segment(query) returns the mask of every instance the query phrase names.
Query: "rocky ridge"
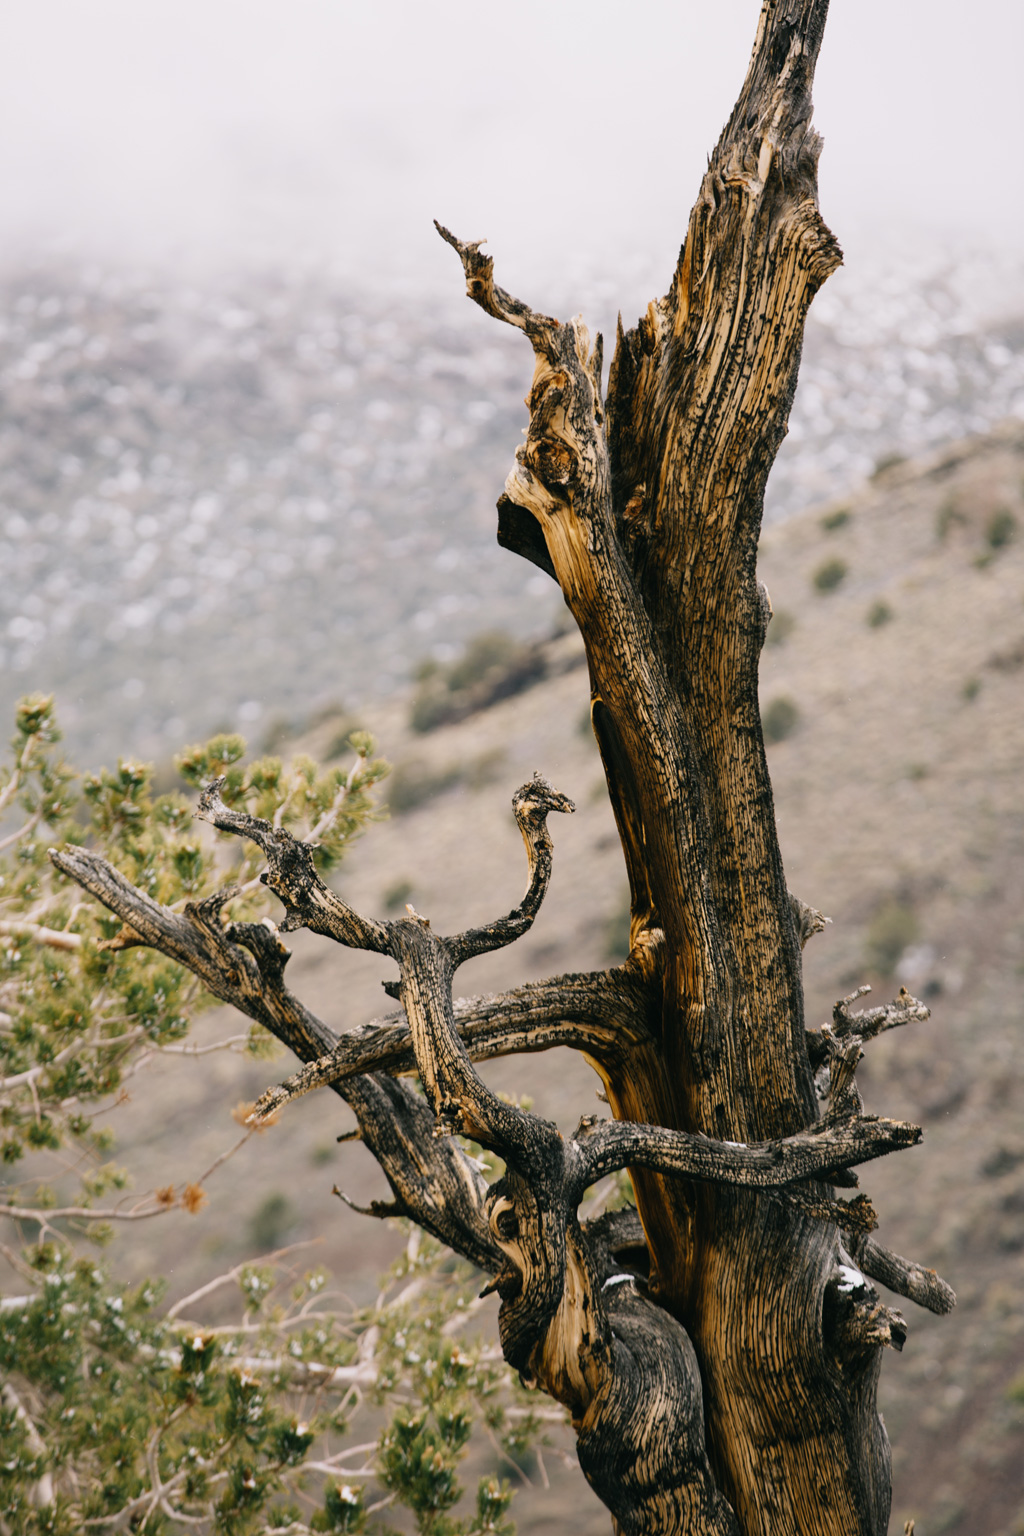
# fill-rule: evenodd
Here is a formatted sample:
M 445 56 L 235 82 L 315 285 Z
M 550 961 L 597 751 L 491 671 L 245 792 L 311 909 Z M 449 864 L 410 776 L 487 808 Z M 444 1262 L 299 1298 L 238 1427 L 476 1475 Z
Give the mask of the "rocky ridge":
M 536 634 L 549 627 L 556 606 L 543 575 L 494 553 L 493 508 L 523 422 L 531 363 L 520 338 L 480 316 L 461 298 L 455 270 L 450 301 L 354 292 L 315 274 L 248 274 L 197 286 L 178 279 L 58 264 L 0 272 L 0 665 L 0 710 L 31 687 L 57 692 L 74 750 L 93 766 L 122 752 L 161 757 L 211 729 L 236 726 L 262 737 L 335 700 L 357 703 L 395 693 L 421 658 L 447 659 L 481 628 Z M 839 273 L 812 309 L 791 431 L 769 485 L 768 517 L 775 521 L 858 481 L 878 461 L 983 429 L 1012 411 L 1024 416 L 1024 330 L 1015 318 L 978 317 L 976 295 L 992 285 L 984 270 L 937 260 L 860 275 Z M 591 278 L 580 293 L 530 295 L 553 312 L 606 318 L 614 285 Z

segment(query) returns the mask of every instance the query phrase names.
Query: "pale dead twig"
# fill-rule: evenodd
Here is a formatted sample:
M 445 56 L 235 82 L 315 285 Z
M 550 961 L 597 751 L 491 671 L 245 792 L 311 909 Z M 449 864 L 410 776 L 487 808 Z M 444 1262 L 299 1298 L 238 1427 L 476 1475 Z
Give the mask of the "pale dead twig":
M 165 1316 L 167 1321 L 174 1321 L 186 1306 L 201 1299 L 220 1287 L 237 1279 L 254 1261 L 247 1260 L 215 1278 L 190 1294 L 182 1298 L 168 1310 Z M 286 1246 L 262 1257 L 261 1262 L 274 1262 L 295 1251 L 322 1243 L 323 1239 L 318 1237 Z
M 79 949 L 83 942 L 82 935 L 53 929 L 35 923 L 24 921 L 0 920 L 0 935 L 27 938 L 46 946 L 62 950 L 73 951 Z

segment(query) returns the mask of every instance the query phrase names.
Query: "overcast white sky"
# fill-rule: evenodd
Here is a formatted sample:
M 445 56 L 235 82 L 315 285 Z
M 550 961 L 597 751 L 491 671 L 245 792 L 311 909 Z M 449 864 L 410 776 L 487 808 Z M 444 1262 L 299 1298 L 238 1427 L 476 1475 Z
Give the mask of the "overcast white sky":
M 586 267 L 611 273 L 637 264 L 670 267 L 705 160 L 742 78 L 757 21 L 755 0 L 336 0 L 2 0 L 0 7 L 0 196 L 8 257 L 62 242 L 103 255 L 186 266 L 298 257 L 339 267 L 371 284 L 383 278 L 450 288 L 452 259 L 429 227 L 436 215 L 466 238 L 488 237 L 510 287 Z M 827 143 L 820 173 L 823 211 L 849 252 L 905 241 L 934 245 L 965 238 L 1010 250 L 1023 246 L 1024 6 L 1013 0 L 835 0 L 818 74 L 815 120 Z

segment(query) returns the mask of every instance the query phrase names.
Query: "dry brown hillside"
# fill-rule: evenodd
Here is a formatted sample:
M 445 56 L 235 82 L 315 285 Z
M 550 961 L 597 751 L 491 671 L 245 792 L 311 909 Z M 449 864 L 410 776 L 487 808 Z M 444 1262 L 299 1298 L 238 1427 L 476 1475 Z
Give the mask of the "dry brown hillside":
M 894 1531 L 913 1515 L 919 1535 L 1002 1536 L 1024 1532 L 1024 1067 L 1019 1001 L 1024 979 L 1024 427 L 1015 424 L 920 463 L 891 464 L 845 504 L 816 509 L 766 532 L 760 568 L 776 609 L 762 663 L 762 696 L 782 843 L 791 889 L 834 920 L 806 951 L 809 1024 L 827 1019 L 833 1000 L 864 982 L 888 997 L 903 983 L 932 1005 L 932 1022 L 873 1043 L 861 1072 L 867 1109 L 917 1119 L 927 1128 L 924 1147 L 867 1168 L 861 1180 L 881 1216 L 885 1243 L 939 1270 L 959 1292 L 959 1308 L 941 1321 L 904 1304 L 912 1332 L 903 1357 L 885 1361 L 882 1401 L 895 1451 Z M 620 939 L 626 883 L 595 747 L 584 723 L 589 694 L 579 641 L 565 633 L 544 647 L 545 678 L 519 693 L 424 734 L 410 729 L 408 698 L 362 713 L 396 767 L 392 796 L 403 808 L 359 843 L 339 878 L 348 901 L 378 915 L 409 900 L 441 930 L 459 929 L 505 910 L 519 897 L 526 863 L 508 805 L 513 789 L 536 768 L 577 801 L 577 816 L 557 825 L 553 889 L 532 934 L 516 945 L 465 967 L 460 990 L 485 992 L 531 976 L 606 965 Z M 386 1231 L 342 1208 L 329 1192 L 335 1180 L 359 1198 L 384 1192 L 379 1175 L 358 1147 L 335 1147 L 345 1112 L 329 1092 L 305 1099 L 218 1175 L 205 1213 L 153 1225 L 132 1265 L 169 1268 L 175 1290 L 216 1259 L 233 1260 L 263 1236 L 325 1235 L 327 1258 L 361 1294 L 394 1241 Z M 153 1083 L 140 1084 L 122 1122 L 122 1148 L 139 1185 L 167 1180 L 187 1138 L 190 1170 L 229 1139 L 228 1110 L 290 1068 L 212 1056 L 166 1127 L 153 1112 Z M 344 1030 L 385 1009 L 379 957 L 349 954 L 299 935 L 292 984 L 333 1026 Z M 596 1079 L 580 1061 L 560 1052 L 488 1068 L 495 1085 L 528 1093 L 567 1128 L 593 1107 Z M 576 1473 L 554 1469 L 556 1505 L 518 1503 L 520 1530 L 604 1530 L 604 1517 Z M 313 729 L 300 746 L 323 755 L 337 746 L 344 722 L 333 718 Z M 165 1078 L 159 1096 L 169 1106 L 176 1087 Z

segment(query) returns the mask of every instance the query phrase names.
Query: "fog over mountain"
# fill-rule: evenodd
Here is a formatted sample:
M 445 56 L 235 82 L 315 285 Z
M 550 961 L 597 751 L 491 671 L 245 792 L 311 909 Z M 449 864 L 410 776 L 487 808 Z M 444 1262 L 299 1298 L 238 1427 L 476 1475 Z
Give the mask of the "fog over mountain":
M 64 264 L 9 274 L 0 292 L 0 376 L 5 408 L 0 433 L 0 555 L 7 578 L 0 592 L 0 703 L 6 711 L 26 688 L 56 689 L 75 747 L 92 759 L 122 751 L 167 756 L 187 735 L 238 726 L 260 739 L 275 720 L 302 721 L 316 705 L 385 695 L 404 683 L 419 658 L 449 656 L 468 635 L 498 626 L 522 633 L 547 629 L 560 609 L 555 588 L 543 574 L 494 546 L 495 506 L 522 424 L 531 363 L 520 336 L 488 321 L 464 300 L 425 303 L 354 292 L 323 279 L 251 276 L 201 287 Z M 977 262 L 919 268 L 889 265 L 821 294 L 811 323 L 791 431 L 769 485 L 767 516 L 775 520 L 818 500 L 845 495 L 883 459 L 972 433 L 1024 408 L 1024 325 L 1009 318 L 980 325 L 968 298 L 999 277 L 993 265 Z M 587 312 L 605 302 L 609 283 L 578 294 Z
M 315 261 L 362 285 L 392 282 L 446 292 L 450 268 L 429 224 L 437 216 L 467 239 L 487 236 L 516 284 L 532 286 L 589 264 L 618 275 L 616 302 L 628 313 L 647 303 L 645 259 L 664 272 L 677 247 L 710 150 L 736 97 L 756 29 L 759 0 L 634 0 L 627 13 L 615 0 L 512 0 L 498 8 L 462 0 L 385 0 L 373 6 L 315 0 L 35 0 L 6 6 L 0 19 L 0 190 L 6 249 L 35 257 L 48 242 L 111 261 L 173 261 L 176 270 Z M 860 0 L 832 7 L 815 79 L 815 123 L 826 144 L 821 170 L 823 208 L 841 240 L 859 257 L 897 243 L 920 254 L 964 236 L 982 248 L 1021 248 L 1024 212 L 1012 150 L 1024 131 L 1019 65 L 1024 53 L 1024 12 L 1010 0 L 974 0 L 968 24 L 954 0 Z
M 537 632 L 551 625 L 558 597 L 542 575 L 494 547 L 494 506 L 519 436 L 531 363 L 524 345 L 461 300 L 458 265 L 430 227 L 436 213 L 465 236 L 490 235 L 501 282 L 535 305 L 612 333 L 618 308 L 628 324 L 667 283 L 708 150 L 735 96 L 756 26 L 757 0 L 723 6 L 639 0 L 627 16 L 609 0 L 521 1 L 484 11 L 461 0 L 356 7 L 317 0 L 149 0 L 37 0 L 0 18 L 0 191 L 7 248 L 0 280 L 0 550 L 7 579 L 0 594 L 0 706 L 28 688 L 57 689 L 75 746 L 91 757 L 129 751 L 158 755 L 212 726 L 240 725 L 259 738 L 278 717 L 299 721 L 320 703 L 388 694 L 426 654 L 444 657 L 482 627 Z M 848 492 L 883 458 L 982 429 L 1022 406 L 1023 200 L 1008 195 L 1006 157 L 991 147 L 1020 141 L 1022 12 L 1002 0 L 979 0 L 966 33 L 949 3 L 863 1 L 832 15 L 817 75 L 815 119 L 824 136 L 822 205 L 849 258 L 814 304 L 793 424 L 769 487 L 769 518 Z

